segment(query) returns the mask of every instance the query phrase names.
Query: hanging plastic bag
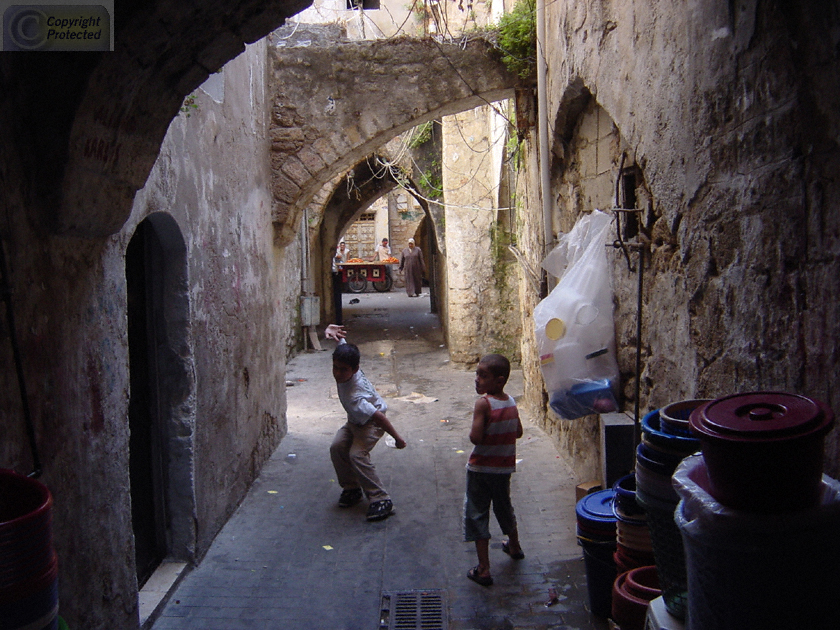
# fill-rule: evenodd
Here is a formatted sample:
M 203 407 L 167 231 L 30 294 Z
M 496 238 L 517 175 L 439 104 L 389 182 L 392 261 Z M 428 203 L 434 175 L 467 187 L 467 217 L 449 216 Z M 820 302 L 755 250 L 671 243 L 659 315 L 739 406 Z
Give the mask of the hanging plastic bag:
M 612 291 L 605 245 L 609 242 L 611 218 L 605 213 L 596 210 L 580 219 L 571 232 L 563 236 L 560 243 L 545 259 L 542 267 L 559 278 L 557 286 L 534 309 L 535 331 L 542 372 L 550 399 L 550 406 L 561 418 L 572 419 L 594 413 L 606 413 L 617 409 L 616 395 L 619 373 L 615 355 L 615 345 Z

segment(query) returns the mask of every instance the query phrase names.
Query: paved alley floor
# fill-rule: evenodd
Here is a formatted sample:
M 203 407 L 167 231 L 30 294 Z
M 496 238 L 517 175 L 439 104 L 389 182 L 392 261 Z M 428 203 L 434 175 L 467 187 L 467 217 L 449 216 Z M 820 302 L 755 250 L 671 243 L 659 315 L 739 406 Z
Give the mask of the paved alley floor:
M 323 629 L 336 630 L 374 630 L 388 628 L 439 628 L 455 630 L 561 629 L 606 630 L 607 622 L 589 614 L 584 566 L 575 536 L 575 480 L 546 435 L 524 417 L 525 435 L 518 443 L 518 472 L 513 475 L 511 491 L 526 559 L 516 562 L 501 552 L 502 536 L 491 516 L 491 561 L 495 584 L 487 589 L 466 579 L 466 571 L 476 564 L 474 545 L 463 542 L 461 525 L 466 463 L 471 447 L 468 434 L 475 397 L 473 372 L 451 367 L 437 316 L 429 313 L 429 294 L 413 299 L 396 290 L 386 293 L 345 294 L 344 319 L 350 341 L 360 346 L 363 370 L 389 404 L 388 416 L 409 444 L 403 451 L 391 447 L 387 435 L 372 452 L 373 460 L 394 501 L 396 514 L 381 522 L 365 521 L 366 501 L 348 510 L 336 507 L 340 492 L 329 457 L 331 438 L 345 420 L 331 373 L 331 342 L 323 342 L 324 351 L 303 353 L 288 363 L 288 433 L 200 564 L 183 578 L 154 623 L 153 630 Z M 396 600 L 427 593 L 439 606 L 443 625 L 422 625 L 432 618 L 397 626 L 392 608 Z M 516 370 L 506 391 L 516 397 L 522 393 L 522 372 Z

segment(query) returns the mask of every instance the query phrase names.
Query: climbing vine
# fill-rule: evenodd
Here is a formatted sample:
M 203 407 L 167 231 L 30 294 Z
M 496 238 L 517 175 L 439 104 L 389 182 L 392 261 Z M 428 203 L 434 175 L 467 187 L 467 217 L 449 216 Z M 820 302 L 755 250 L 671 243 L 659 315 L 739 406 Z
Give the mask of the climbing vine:
M 437 200 L 443 198 L 443 188 L 440 170 L 440 164 L 437 160 L 433 160 L 430 166 L 427 170 L 421 172 L 419 176 L 419 186 L 425 191 L 427 196 L 431 199 Z

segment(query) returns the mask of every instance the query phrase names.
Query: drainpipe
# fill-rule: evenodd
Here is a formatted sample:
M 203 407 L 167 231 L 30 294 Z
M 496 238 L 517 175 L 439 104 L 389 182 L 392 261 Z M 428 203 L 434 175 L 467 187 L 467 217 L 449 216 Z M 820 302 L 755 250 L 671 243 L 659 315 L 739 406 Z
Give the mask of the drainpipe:
M 552 207 L 550 195 L 550 176 L 548 128 L 547 77 L 547 63 L 545 53 L 546 26 L 545 21 L 545 0 L 537 0 L 536 9 L 537 49 L 537 86 L 538 108 L 538 133 L 539 151 L 540 189 L 544 221 L 545 254 L 548 254 L 553 246 L 552 217 Z
M 546 35 L 545 14 L 545 0 L 536 0 L 537 73 L 537 99 L 539 167 L 540 173 L 540 193 L 542 206 L 544 226 L 544 255 L 548 255 L 553 247 L 554 239 L 552 228 L 552 210 L 550 184 L 550 176 L 548 128 L 547 79 L 547 66 L 545 48 Z M 543 271 L 543 280 L 547 294 L 547 276 Z

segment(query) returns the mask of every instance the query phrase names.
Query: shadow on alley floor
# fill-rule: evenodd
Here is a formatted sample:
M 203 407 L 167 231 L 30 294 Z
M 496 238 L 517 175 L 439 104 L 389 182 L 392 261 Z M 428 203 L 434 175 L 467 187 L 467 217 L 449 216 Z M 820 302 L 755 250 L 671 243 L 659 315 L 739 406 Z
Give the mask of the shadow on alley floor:
M 331 374 L 331 342 L 323 342 L 324 350 L 301 354 L 288 363 L 288 433 L 235 514 L 217 537 L 203 561 L 182 580 L 153 625 L 154 630 L 290 629 L 371 630 L 388 627 L 389 601 L 382 593 L 428 591 L 441 603 L 442 625 L 399 625 L 406 628 L 448 628 L 452 630 L 551 629 L 605 630 L 608 623 L 588 613 L 585 571 L 575 536 L 575 482 L 547 436 L 524 417 L 525 435 L 518 443 L 518 472 L 513 476 L 512 496 L 526 559 L 516 562 L 501 552 L 501 533 L 492 517 L 491 561 L 495 584 L 487 589 L 466 579 L 466 571 L 476 564 L 474 545 L 462 542 L 461 522 L 466 462 L 471 446 L 467 438 L 475 396 L 473 372 L 451 368 L 437 316 L 429 314 L 429 295 L 413 299 L 398 291 L 344 296 L 344 319 L 350 341 L 358 344 L 362 353 L 362 369 L 389 403 L 389 417 L 409 444 L 405 450 L 392 449 L 383 438 L 371 456 L 393 499 L 397 513 L 383 522 L 366 522 L 366 502 L 346 510 L 336 507 L 340 491 L 327 453 L 334 433 L 345 420 Z M 507 391 L 516 397 L 522 393 L 522 371 L 514 371 Z M 554 593 L 556 602 L 545 606 Z

